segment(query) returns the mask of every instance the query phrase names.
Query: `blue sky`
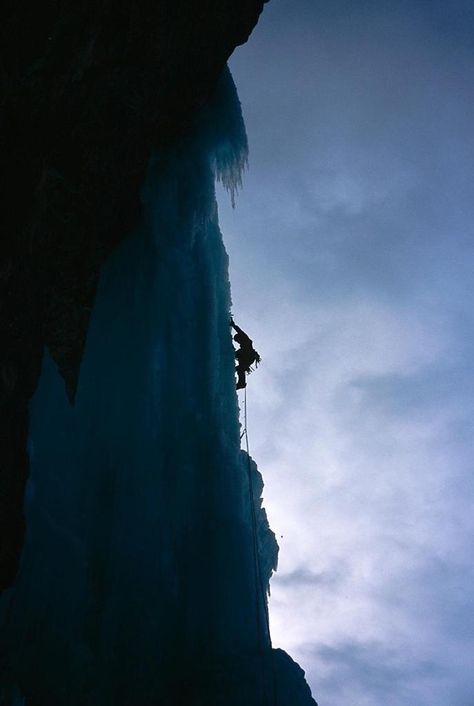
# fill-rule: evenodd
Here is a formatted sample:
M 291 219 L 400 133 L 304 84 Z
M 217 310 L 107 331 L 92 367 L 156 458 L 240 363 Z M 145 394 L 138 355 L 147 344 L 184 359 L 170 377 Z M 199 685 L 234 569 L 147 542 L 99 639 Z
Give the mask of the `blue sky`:
M 468 2 L 320 2 L 316 0 L 271 0 L 248 44 L 237 50 L 230 63 L 242 104 L 250 143 L 250 165 L 234 211 L 224 193 L 218 192 L 221 225 L 231 261 L 234 313 L 239 324 L 249 332 L 263 358 L 263 366 L 251 377 L 248 392 L 250 443 L 266 481 L 265 502 L 281 547 L 280 569 L 272 583 L 271 614 L 273 640 L 299 660 L 321 706 L 471 706 L 474 702 L 473 507 L 474 345 L 474 159 L 474 8 Z

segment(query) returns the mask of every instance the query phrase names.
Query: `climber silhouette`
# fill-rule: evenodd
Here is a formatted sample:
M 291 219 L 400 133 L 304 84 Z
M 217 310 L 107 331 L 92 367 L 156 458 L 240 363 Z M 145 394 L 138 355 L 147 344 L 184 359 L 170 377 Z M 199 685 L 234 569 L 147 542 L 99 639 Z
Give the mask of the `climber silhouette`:
M 230 325 L 236 332 L 233 338 L 240 347 L 235 353 L 235 356 L 237 361 L 236 370 L 238 377 L 236 389 L 242 389 L 246 387 L 246 375 L 253 370 L 251 366 L 255 364 L 256 368 L 262 359 L 253 347 L 253 343 L 249 336 L 238 326 L 234 322 L 231 317 Z

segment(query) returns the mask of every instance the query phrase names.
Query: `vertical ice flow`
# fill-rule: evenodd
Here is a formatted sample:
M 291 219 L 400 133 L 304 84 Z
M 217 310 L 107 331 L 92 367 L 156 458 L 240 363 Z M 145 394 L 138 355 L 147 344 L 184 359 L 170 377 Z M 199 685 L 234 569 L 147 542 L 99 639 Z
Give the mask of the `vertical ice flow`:
M 26 496 L 27 537 L 18 580 L 1 601 L 2 701 L 7 706 L 23 703 L 46 706 L 141 706 L 183 704 L 260 705 L 270 679 L 261 655 L 270 649 L 262 605 L 255 582 L 251 515 L 247 479 L 247 459 L 240 449 L 240 432 L 234 378 L 234 353 L 229 327 L 230 293 L 226 255 L 218 225 L 214 183 L 219 177 L 234 197 L 248 152 L 240 108 L 230 74 L 225 73 L 212 100 L 201 112 L 191 133 L 172 148 L 152 155 L 142 193 L 142 218 L 134 233 L 112 254 L 101 276 L 74 408 L 69 407 L 60 377 L 46 353 L 40 385 L 31 407 L 31 475 Z M 260 479 L 253 463 L 261 551 L 265 545 L 262 575 L 266 583 L 276 561 L 276 544 L 260 505 Z

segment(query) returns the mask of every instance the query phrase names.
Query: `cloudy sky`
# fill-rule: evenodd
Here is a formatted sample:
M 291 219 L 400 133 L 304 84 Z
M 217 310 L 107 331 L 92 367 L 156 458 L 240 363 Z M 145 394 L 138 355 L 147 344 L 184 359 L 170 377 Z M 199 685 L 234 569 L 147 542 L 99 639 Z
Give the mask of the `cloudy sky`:
M 390 0 L 271 0 L 248 44 L 236 51 L 231 62 L 246 121 L 250 145 L 250 166 L 235 211 L 219 191 L 220 220 L 230 255 L 235 320 L 252 335 L 264 365 L 250 378 L 248 395 L 250 447 L 265 477 L 265 503 L 281 547 L 280 571 L 272 582 L 271 615 L 273 640 L 301 663 L 320 706 L 474 706 L 473 511 L 474 329 L 474 4 L 455 0 Z

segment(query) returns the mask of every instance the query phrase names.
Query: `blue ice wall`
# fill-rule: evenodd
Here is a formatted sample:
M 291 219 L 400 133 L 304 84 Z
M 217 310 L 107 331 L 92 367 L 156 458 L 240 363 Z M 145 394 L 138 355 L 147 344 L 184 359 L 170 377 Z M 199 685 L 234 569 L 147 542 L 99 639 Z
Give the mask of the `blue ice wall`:
M 113 253 L 102 273 L 80 377 L 75 407 L 70 407 L 54 363 L 46 353 L 40 385 L 31 406 L 31 471 L 26 500 L 27 536 L 17 583 L 2 599 L 2 702 L 8 706 L 24 702 L 33 706 L 141 706 L 183 704 L 261 705 L 271 689 L 271 664 L 263 600 L 256 581 L 247 459 L 240 450 L 240 431 L 234 377 L 234 352 L 229 327 L 230 294 L 226 255 L 218 225 L 214 181 L 219 177 L 234 195 L 246 157 L 247 143 L 231 75 L 225 75 L 212 102 L 203 110 L 192 133 L 172 149 L 152 156 L 142 193 L 143 215 L 137 230 Z M 255 483 L 259 540 L 263 580 L 267 580 L 276 559 L 276 545 L 260 508 L 259 476 L 253 464 L 249 467 Z

